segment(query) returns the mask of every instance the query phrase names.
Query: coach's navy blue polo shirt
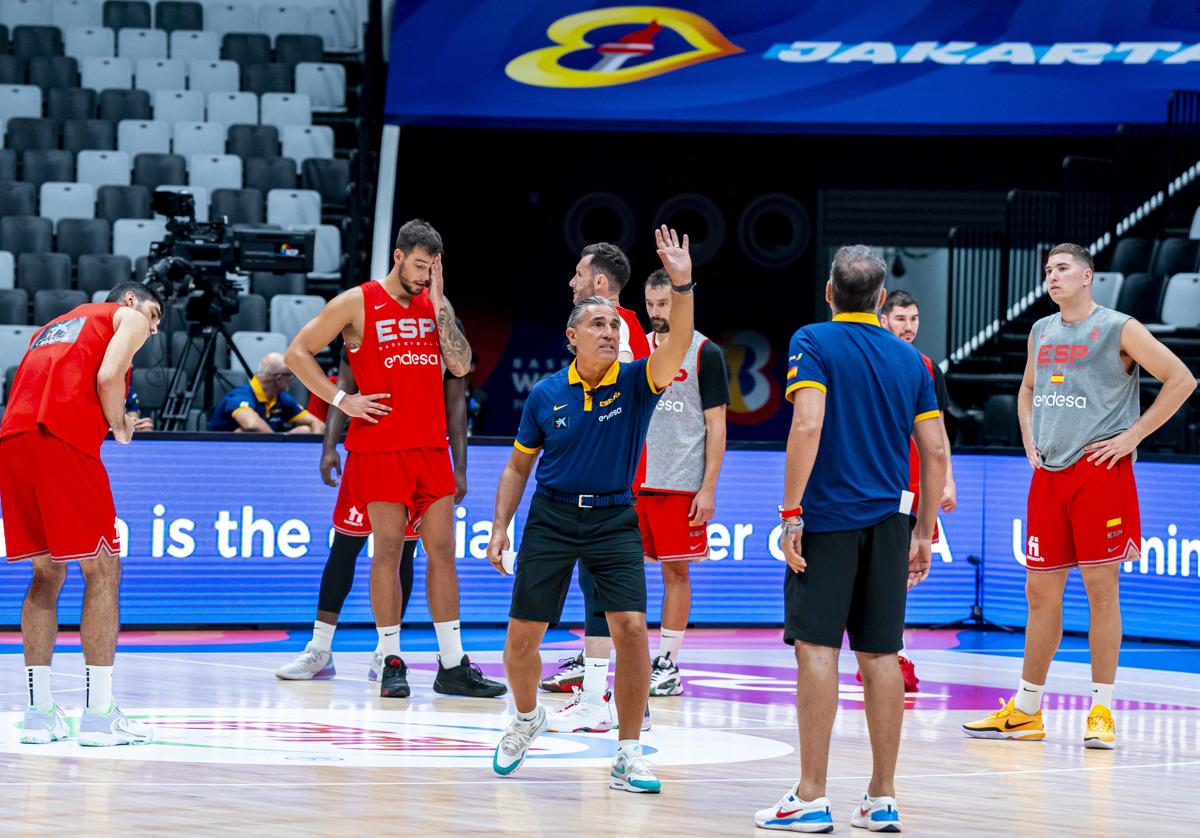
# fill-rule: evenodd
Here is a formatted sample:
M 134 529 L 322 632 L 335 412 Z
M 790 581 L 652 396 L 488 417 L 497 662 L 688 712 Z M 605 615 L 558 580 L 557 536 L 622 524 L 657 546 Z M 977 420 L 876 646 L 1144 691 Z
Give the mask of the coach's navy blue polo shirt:
M 525 453 L 534 454 L 544 448 L 535 474 L 538 484 L 570 494 L 608 494 L 629 491 L 633 482 L 648 427 L 661 391 L 656 389 L 649 376 L 648 359 L 642 359 L 626 364 L 614 362 L 594 391 L 587 391 L 574 363 L 537 383 L 526 402 L 514 446 Z
M 826 393 L 825 412 L 817 456 L 803 498 L 805 529 L 811 532 L 847 531 L 870 527 L 899 511 L 902 493 L 909 488 L 909 442 L 915 423 L 940 416 L 932 379 L 916 349 L 881 327 L 875 313 L 835 314 L 833 321 L 802 327 L 791 339 L 786 377 L 786 395 L 790 402 L 802 388 L 814 388 Z

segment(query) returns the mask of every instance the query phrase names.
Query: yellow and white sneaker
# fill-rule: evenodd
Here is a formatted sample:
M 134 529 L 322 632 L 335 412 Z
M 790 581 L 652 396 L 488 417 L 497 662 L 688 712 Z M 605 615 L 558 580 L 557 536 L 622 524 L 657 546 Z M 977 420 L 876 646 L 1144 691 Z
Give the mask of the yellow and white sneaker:
M 1090 709 L 1087 721 L 1087 727 L 1084 739 L 1084 748 L 1115 750 L 1115 723 L 1110 709 L 1102 705 L 1095 705 Z
M 1036 741 L 1045 739 L 1045 732 L 1041 710 L 1034 714 L 1026 714 L 1015 707 L 1014 699 L 1010 698 L 1007 702 L 1001 701 L 1001 708 L 980 720 L 963 724 L 962 729 L 969 737 L 989 739 L 1008 739 Z

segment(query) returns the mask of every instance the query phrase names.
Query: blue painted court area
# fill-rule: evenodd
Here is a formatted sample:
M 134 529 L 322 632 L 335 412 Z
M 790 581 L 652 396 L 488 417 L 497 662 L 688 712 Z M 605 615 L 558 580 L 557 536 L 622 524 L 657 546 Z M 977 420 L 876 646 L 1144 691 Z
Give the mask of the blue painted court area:
M 1200 673 L 1200 646 L 1147 641 L 1125 640 L 1122 645 L 1120 665 L 1155 670 L 1194 673 Z M 949 647 L 953 650 L 1018 658 L 1023 656 L 1024 634 L 996 631 L 963 631 L 958 633 L 958 645 Z M 1088 640 L 1085 636 L 1064 636 L 1055 661 L 1085 662 L 1089 660 Z

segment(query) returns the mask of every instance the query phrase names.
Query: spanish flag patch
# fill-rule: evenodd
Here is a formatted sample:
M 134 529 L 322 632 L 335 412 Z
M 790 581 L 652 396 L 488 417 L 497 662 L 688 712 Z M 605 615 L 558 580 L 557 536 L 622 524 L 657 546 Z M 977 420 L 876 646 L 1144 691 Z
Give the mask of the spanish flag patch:
M 788 369 L 786 377 L 789 381 L 797 376 L 798 372 L 798 368 L 793 367 Z
M 1111 528 L 1122 525 L 1122 518 L 1118 518 L 1110 519 L 1106 522 L 1106 528 Z
M 1061 373 L 1053 373 L 1050 379 L 1050 383 L 1055 384 L 1060 384 L 1064 383 L 1065 379 L 1065 375 Z

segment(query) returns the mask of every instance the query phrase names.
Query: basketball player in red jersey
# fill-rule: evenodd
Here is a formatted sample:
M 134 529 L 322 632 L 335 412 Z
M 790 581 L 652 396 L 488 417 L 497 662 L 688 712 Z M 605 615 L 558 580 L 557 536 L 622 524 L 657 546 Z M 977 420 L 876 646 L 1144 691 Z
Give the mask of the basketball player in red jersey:
M 57 635 L 57 603 L 70 560 L 78 561 L 85 583 L 80 632 L 86 668 L 86 706 L 78 727 L 79 744 L 97 746 L 147 743 L 152 736 L 144 727 L 127 719 L 112 699 L 112 675 L 119 623 L 120 537 L 110 484 L 100 456 L 101 444 L 110 427 L 118 444 L 129 444 L 137 420 L 124 412 L 132 357 L 158 327 L 163 305 L 153 289 L 129 281 L 114 288 L 104 303 L 84 304 L 51 321 L 35 335 L 18 368 L 0 429 L 0 494 L 9 562 L 31 560 L 34 574 L 22 609 L 22 630 L 29 699 L 20 740 L 26 743 L 50 743 L 70 736 L 63 712 L 52 699 L 50 684 L 51 659 Z
M 494 698 L 507 692 L 505 685 L 484 678 L 463 652 L 458 615 L 458 583 L 454 563 L 453 507 L 456 483 L 447 446 L 447 426 L 443 395 L 443 365 L 455 377 L 467 374 L 472 352 L 443 293 L 442 238 L 432 226 L 417 218 L 402 225 L 397 237 L 392 271 L 382 280 L 370 280 L 337 296 L 297 334 L 286 355 L 288 365 L 310 391 L 352 418 L 345 442 L 348 454 L 342 477 L 342 490 L 365 502 L 376 540 L 369 585 L 384 666 L 380 676 L 381 696 L 404 698 L 410 694 L 405 663 L 400 657 L 400 607 L 399 572 L 407 522 L 418 525 L 428 557 L 426 587 L 429 607 L 438 639 L 440 667 L 433 686 L 438 693 Z M 359 393 L 349 395 L 328 379 L 314 357 L 341 333 Z M 392 403 L 404 406 L 403 412 L 392 412 Z

